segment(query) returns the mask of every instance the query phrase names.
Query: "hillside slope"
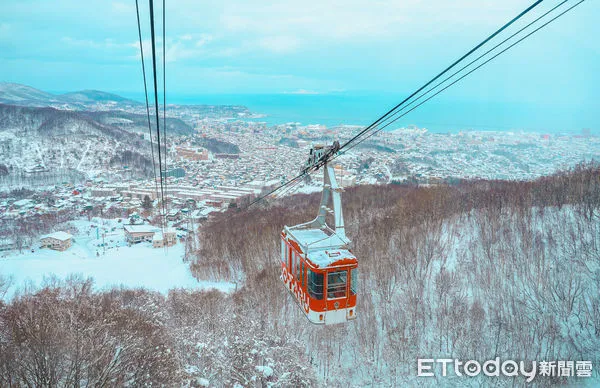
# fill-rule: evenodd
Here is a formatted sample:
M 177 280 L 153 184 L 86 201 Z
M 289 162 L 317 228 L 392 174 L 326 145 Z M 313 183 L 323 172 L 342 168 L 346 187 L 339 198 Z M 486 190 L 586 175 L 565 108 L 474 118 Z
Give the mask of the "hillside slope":
M 134 106 L 142 106 L 142 103 L 137 101 L 131 100 L 115 94 L 96 90 L 82 90 L 84 91 L 73 92 L 57 95 L 58 99 L 65 102 L 89 104 L 100 103 L 119 103 Z
M 279 234 L 284 224 L 291 225 L 314 218 L 320 194 L 294 196 L 243 212 L 224 214 L 201 228 L 199 249 L 189 256 L 192 272 L 201 279 L 228 279 L 240 285 L 233 294 L 172 290 L 167 297 L 151 291 L 118 289 L 94 291 L 92 281 L 73 278 L 61 283 L 52 278 L 42 291 L 26 290 L 22 295 L 4 304 L 1 298 L 7 283 L 0 275 L 0 385 L 67 385 L 74 380 L 98 385 L 105 380 L 117 385 L 220 386 L 347 387 L 380 386 L 436 387 L 441 386 L 530 386 L 523 377 L 456 377 L 451 368 L 448 377 L 417 378 L 416 358 L 475 360 L 592 361 L 593 377 L 534 377 L 534 386 L 598 385 L 600 352 L 600 165 L 592 164 L 531 182 L 478 181 L 452 186 L 415 187 L 390 185 L 353 187 L 344 193 L 347 232 L 359 261 L 358 319 L 346 324 L 326 328 L 309 324 L 279 279 Z M 39 374 L 26 367 L 44 359 Z
M 41 103 L 54 102 L 58 101 L 57 97 L 53 94 L 42 91 L 26 85 L 12 83 L 0 82 L 0 102 L 3 103 L 18 103 L 17 102 L 26 104 L 31 103 Z
M 127 151 L 134 150 L 139 153 L 138 164 L 131 166 L 134 173 L 146 177 L 152 169 L 151 160 L 147 156 L 150 152 L 150 146 L 141 136 L 116 126 L 107 124 L 94 120 L 93 115 L 82 112 L 58 110 L 53 108 L 26 107 L 0 104 L 0 152 L 3 156 L 3 165 L 8 168 L 10 178 L 21 179 L 21 173 L 34 168 L 48 170 L 75 170 L 95 175 L 110 171 L 110 161 Z M 3 183 L 11 184 L 12 180 Z
M 146 134 L 148 131 L 148 127 L 147 116 L 142 114 L 136 114 L 123 111 L 96 111 L 94 112 L 85 112 L 86 115 L 101 123 L 122 129 L 127 131 Z M 173 135 L 189 135 L 195 133 L 193 128 L 180 119 L 176 118 L 167 117 L 167 133 Z M 156 125 L 153 119 L 151 121 L 151 126 L 153 133 L 156 131 Z M 161 123 L 161 130 L 162 128 L 162 121 Z
M 472 381 L 457 377 L 444 379 L 416 379 L 417 358 L 529 360 L 590 360 L 597 366 L 600 360 L 600 165 L 591 165 L 531 182 L 469 182 L 455 186 L 419 187 L 395 186 L 362 186 L 349 189 L 344 193 L 346 233 L 353 241 L 353 251 L 359 260 L 360 285 L 357 321 L 345 325 L 321 328 L 309 324 L 279 280 L 279 233 L 284 225 L 292 225 L 313 219 L 320 195 L 297 195 L 268 206 L 240 213 L 224 222 L 218 219 L 202 230 L 199 250 L 191 268 L 201 278 L 215 276 L 246 280 L 237 302 L 249 321 L 264 322 L 267 331 L 282 335 L 291 333 L 306 345 L 306 352 L 321 383 L 336 386 L 413 386 L 464 385 Z M 537 377 L 541 385 L 573 384 L 575 380 Z M 480 385 L 500 382 L 481 376 L 471 382 Z M 504 382 L 524 387 L 525 380 L 519 377 Z

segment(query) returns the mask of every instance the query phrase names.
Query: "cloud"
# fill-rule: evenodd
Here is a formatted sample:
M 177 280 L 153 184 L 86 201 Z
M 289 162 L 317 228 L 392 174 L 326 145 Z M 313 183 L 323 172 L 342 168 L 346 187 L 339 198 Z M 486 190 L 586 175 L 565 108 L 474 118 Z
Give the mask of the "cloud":
M 167 37 L 166 44 L 166 58 L 167 62 L 173 62 L 210 55 L 210 53 L 203 48 L 213 39 L 211 35 L 207 34 L 192 34 L 188 33 L 172 38 Z M 140 61 L 139 46 L 139 41 L 127 42 L 118 42 L 108 38 L 102 40 L 84 39 L 80 39 L 66 36 L 61 38 L 61 42 L 69 47 L 88 51 L 95 50 L 113 51 L 120 50 L 129 50 L 130 54 L 125 56 L 126 59 Z M 145 39 L 142 41 L 144 57 L 149 59 L 152 54 L 152 44 L 150 39 Z M 162 36 L 156 38 L 157 60 L 162 61 Z
M 276 34 L 302 37 L 308 39 L 323 39 L 327 41 L 358 39 L 371 39 L 381 37 L 397 37 L 400 32 L 413 32 L 424 24 L 430 29 L 440 25 L 454 24 L 468 20 L 470 24 L 487 24 L 496 22 L 498 13 L 510 13 L 514 10 L 527 5 L 527 0 L 508 0 L 501 2 L 475 0 L 457 1 L 432 1 L 425 3 L 418 0 L 378 0 L 374 1 L 354 0 L 306 0 L 301 2 L 290 0 L 283 0 L 274 4 L 239 1 L 232 1 L 224 3 L 219 20 L 223 29 L 233 33 L 249 33 L 265 36 Z
M 210 42 L 213 41 L 214 37 L 212 35 L 208 34 L 200 34 L 200 37 L 196 39 L 195 47 L 200 47 L 204 46 Z M 191 33 L 190 35 L 189 33 L 188 36 L 192 37 Z
M 296 50 L 300 44 L 300 40 L 293 36 L 269 36 L 257 40 L 257 45 L 262 49 L 276 53 L 285 54 Z
M 4 41 L 8 42 L 12 42 L 14 33 L 13 33 L 11 24 L 7 23 L 0 23 L 0 42 Z
M 117 13 L 128 14 L 132 14 L 135 12 L 135 8 L 133 5 L 125 3 L 119 2 L 113 2 L 111 6 L 112 6 L 112 10 Z
M 302 95 L 317 95 L 321 93 L 315 91 L 303 89 L 300 89 L 295 91 L 289 92 L 285 92 L 285 94 Z
M 71 46 L 82 48 L 93 49 L 123 49 L 128 48 L 133 46 L 134 44 L 131 43 L 117 42 L 110 38 L 105 38 L 107 39 L 97 41 L 88 39 L 79 39 L 66 36 L 61 38 L 61 42 Z
M 250 92 L 256 90 L 301 93 L 331 93 L 335 89 L 360 90 L 364 89 L 393 90 L 415 86 L 529 5 L 531 0 L 429 0 L 280 0 L 276 2 L 178 0 L 167 3 L 167 56 L 169 77 L 180 80 L 182 90 L 188 87 L 188 78 L 197 79 L 196 88 L 205 84 L 217 91 L 227 90 Z M 15 65 L 7 66 L 7 60 L 32 59 L 54 63 L 67 60 L 72 66 L 105 66 L 105 73 L 125 83 L 140 71 L 139 46 L 134 2 L 129 0 L 56 0 L 0 1 L 0 73 L 29 75 Z M 600 3 L 586 2 L 587 12 L 574 12 L 557 23 L 556 27 L 536 36 L 538 45 L 532 40 L 516 55 L 510 55 L 510 68 L 527 67 L 527 63 L 552 56 L 568 58 L 570 67 L 585 70 L 592 67 L 599 52 L 595 40 Z M 145 59 L 148 66 L 151 53 L 149 38 L 148 2 L 140 1 L 140 9 Z M 158 4 L 157 13 L 157 59 L 162 62 L 162 34 Z M 56 68 L 40 66 L 51 79 Z M 490 69 L 498 71 L 503 61 Z M 583 30 L 590 30 L 591 34 L 579 34 Z M 44 36 L 44 44 L 39 43 L 39 36 Z M 203 69 L 220 69 L 207 73 Z
M 187 33 L 175 38 L 171 38 L 167 37 L 166 46 L 167 50 L 166 55 L 167 62 L 174 62 L 187 59 L 197 58 L 202 56 L 206 56 L 209 50 L 206 47 L 209 43 L 213 41 L 213 35 L 201 33 L 199 34 Z

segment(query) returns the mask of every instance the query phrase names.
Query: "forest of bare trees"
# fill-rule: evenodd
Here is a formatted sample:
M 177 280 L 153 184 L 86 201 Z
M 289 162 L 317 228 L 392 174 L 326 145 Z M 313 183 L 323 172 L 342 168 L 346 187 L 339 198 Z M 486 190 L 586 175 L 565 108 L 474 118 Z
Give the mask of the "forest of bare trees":
M 0 302 L 0 386 L 86 386 L 97 385 L 234 386 L 316 386 L 401 386 L 478 385 L 490 383 L 489 377 L 416 378 L 416 359 L 425 358 L 544 360 L 592 360 L 595 380 L 600 359 L 600 166 L 591 164 L 531 182 L 479 181 L 450 186 L 358 186 L 344 192 L 347 233 L 353 240 L 353 251 L 359 260 L 360 278 L 357 321 L 332 327 L 313 326 L 306 320 L 279 279 L 279 234 L 284 224 L 293 225 L 314 218 L 319 199 L 318 194 L 293 196 L 244 211 L 233 209 L 201 227 L 199 248 L 189 266 L 197 278 L 235 281 L 239 288 L 231 294 L 172 290 L 167 296 L 144 290 L 94 290 L 91 281 L 74 278 L 61 282 L 50 278 L 42 290 L 24 290 L 11 301 Z M 539 386 L 581 383 L 575 377 L 561 378 L 536 377 Z M 490 382 L 524 386 L 523 377 L 504 377 Z M 0 294 L 8 279 L 0 279 Z
M 279 282 L 277 260 L 279 254 L 278 235 L 284 224 L 293 225 L 314 218 L 320 194 L 296 196 L 222 220 L 217 219 L 201 233 L 202 245 L 191 268 L 200 278 L 227 277 L 237 279 L 243 274 L 248 295 L 261 294 L 255 313 L 261 316 L 267 315 L 273 332 L 291 335 L 305 343 L 313 367 L 321 380 L 335 386 L 374 384 L 394 385 L 415 383 L 417 357 L 434 358 L 545 360 L 592 360 L 596 366 L 600 357 L 600 171 L 598 164 L 589 164 L 531 182 L 482 181 L 449 186 L 361 186 L 349 189 L 344 194 L 347 234 L 352 238 L 360 269 L 359 318 L 351 324 L 330 328 L 314 328 L 304 320 Z M 541 384 L 561 384 L 566 380 L 545 378 Z M 423 380 L 420 384 L 437 385 L 441 381 Z M 513 378 L 511 384 L 524 384 L 524 380 Z

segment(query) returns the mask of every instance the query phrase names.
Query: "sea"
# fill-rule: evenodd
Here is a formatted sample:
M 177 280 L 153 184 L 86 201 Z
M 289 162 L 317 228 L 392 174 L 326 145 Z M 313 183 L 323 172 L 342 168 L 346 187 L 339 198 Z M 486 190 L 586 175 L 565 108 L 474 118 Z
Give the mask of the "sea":
M 565 105 L 542 105 L 535 102 L 531 103 L 440 98 L 436 97 L 408 113 L 385 129 L 390 130 L 411 126 L 422 128 L 434 133 L 456 133 L 460 131 L 496 131 L 533 132 L 545 134 L 572 134 L 589 133 L 598 135 L 599 120 L 596 113 L 598 106 Z M 296 123 L 300 125 L 312 125 L 317 124 L 333 127 L 343 125 L 367 126 L 401 102 L 407 96 L 390 93 L 360 93 L 302 94 L 282 93 L 280 94 L 223 94 L 167 95 L 167 104 L 243 105 L 262 117 L 250 120 L 265 122 L 269 125 Z

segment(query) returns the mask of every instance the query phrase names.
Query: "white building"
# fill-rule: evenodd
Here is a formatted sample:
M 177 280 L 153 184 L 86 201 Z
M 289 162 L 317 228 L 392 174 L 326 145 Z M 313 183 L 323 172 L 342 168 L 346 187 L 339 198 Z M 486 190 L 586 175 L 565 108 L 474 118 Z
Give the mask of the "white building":
M 63 251 L 69 248 L 72 244 L 72 235 L 65 232 L 61 231 L 41 236 L 41 248 L 48 248 L 60 251 Z

